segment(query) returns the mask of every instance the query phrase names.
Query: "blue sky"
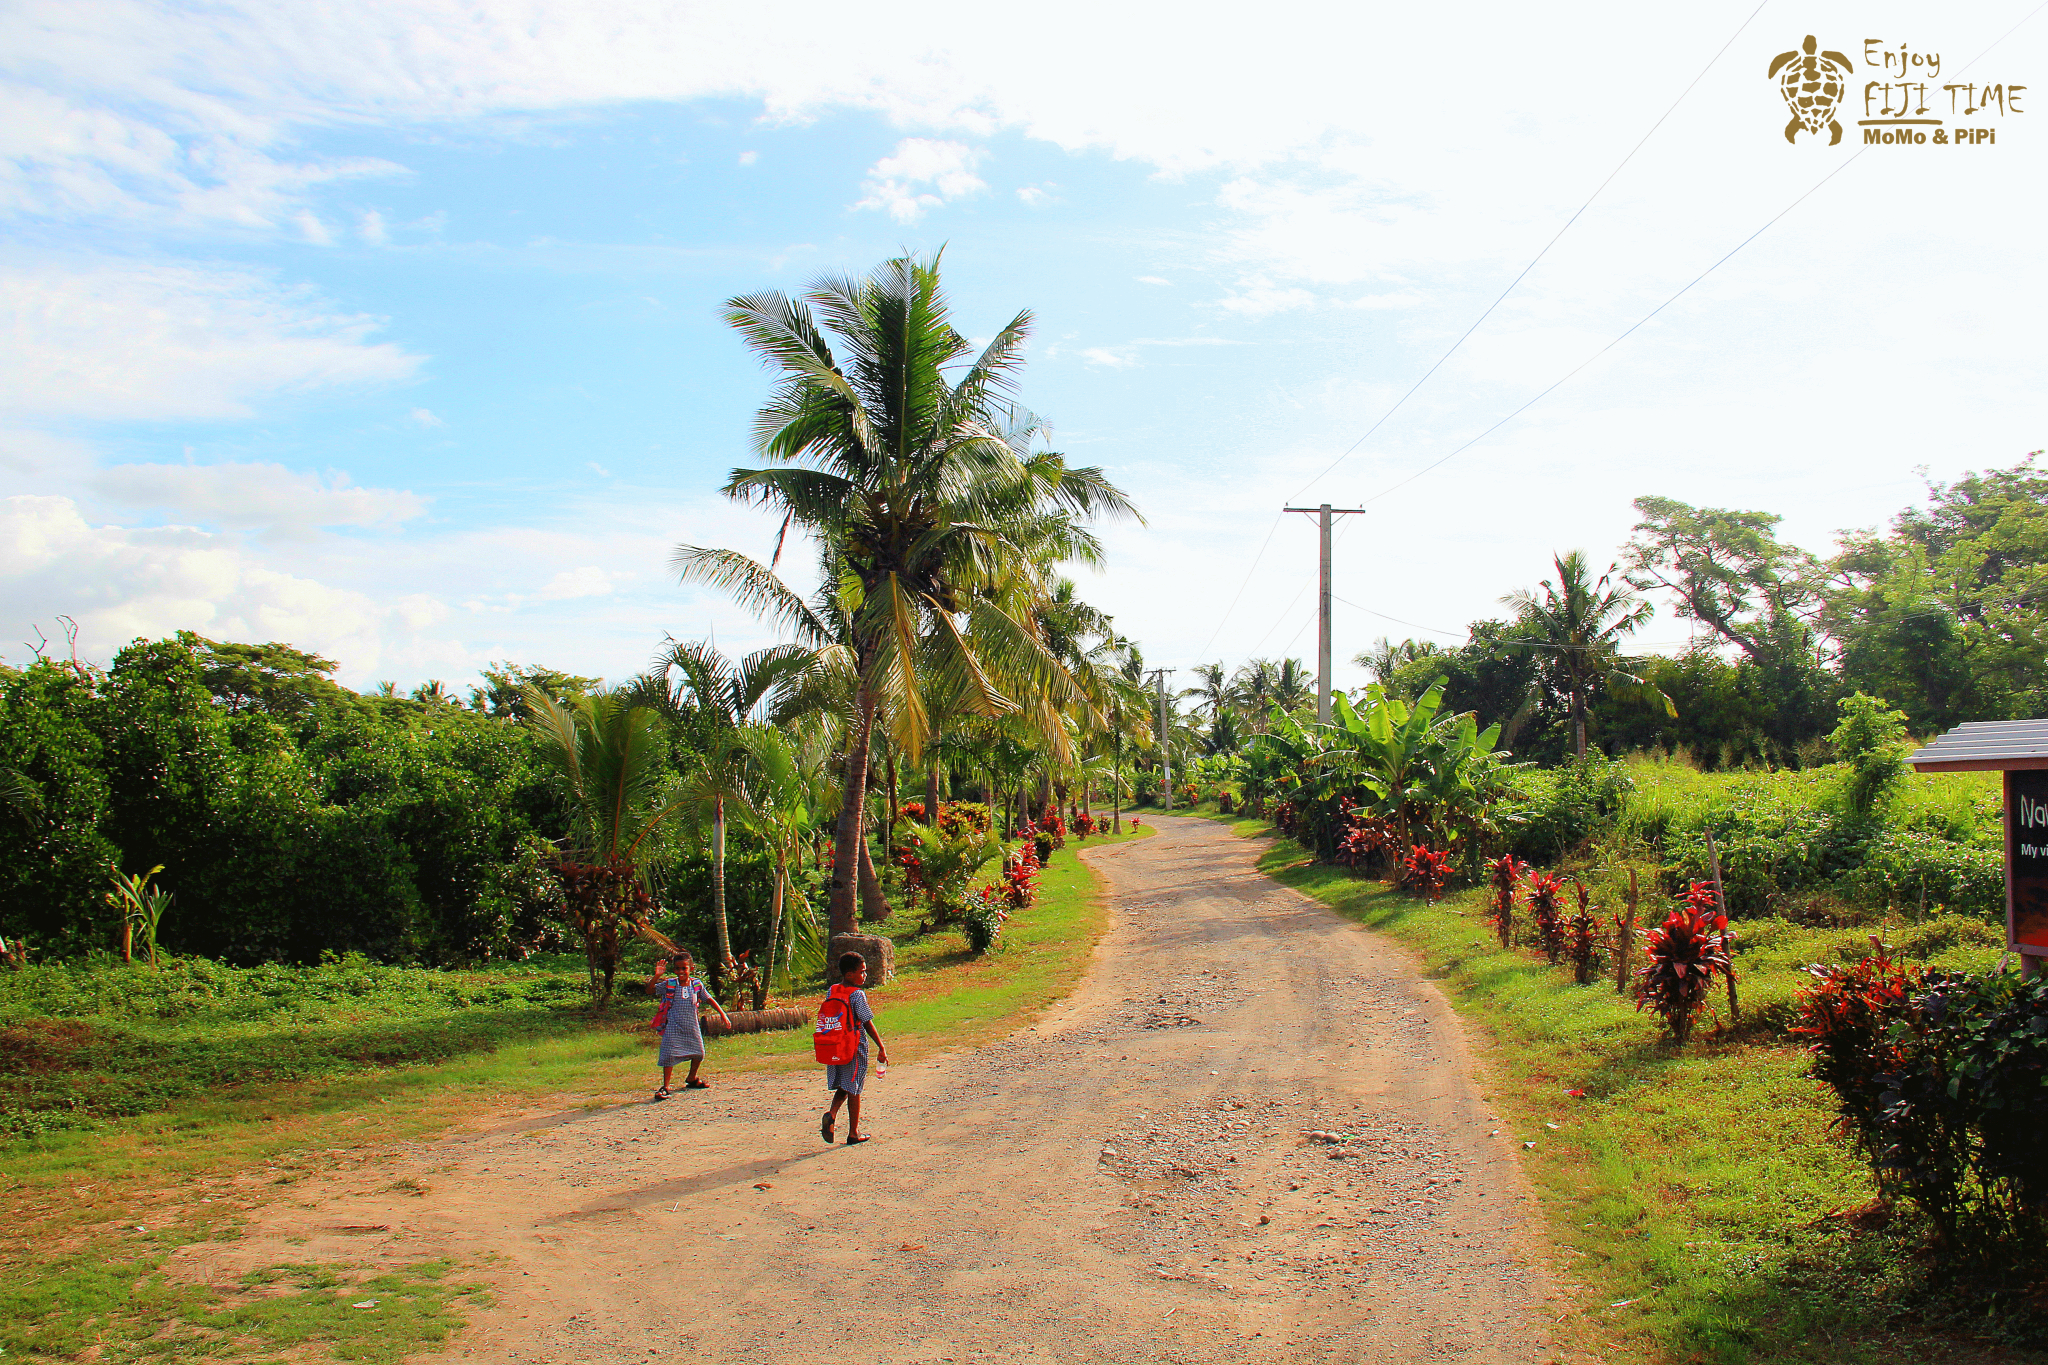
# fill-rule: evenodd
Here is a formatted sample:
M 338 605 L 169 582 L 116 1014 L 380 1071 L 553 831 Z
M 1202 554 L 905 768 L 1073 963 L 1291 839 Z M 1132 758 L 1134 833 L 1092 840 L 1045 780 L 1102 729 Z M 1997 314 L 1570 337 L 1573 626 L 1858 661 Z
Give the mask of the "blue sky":
M 1951 12 L 1907 5 L 1588 7 L 1538 16 L 1507 5 L 1448 15 L 1313 5 L 1274 10 L 1254 27 L 1234 12 L 1050 5 L 1018 24 L 932 6 L 737 10 L 653 4 L 106 4 L 18 4 L 0 19 L 0 308 L 0 654 L 73 615 L 89 658 L 173 629 L 299 643 L 340 660 L 345 682 L 467 680 L 504 657 L 615 677 L 641 666 L 664 631 L 745 647 L 766 639 L 741 613 L 666 576 L 666 548 L 685 539 L 766 552 L 772 528 L 715 497 L 769 383 L 717 317 L 722 299 L 941 246 L 959 325 L 980 337 L 1026 306 L 1039 318 L 1023 395 L 1074 459 L 1103 465 L 1138 498 L 1148 525 L 1110 530 L 1111 568 L 1081 587 L 1166 664 L 1313 650 L 1311 526 L 1277 511 L 1294 499 L 1372 502 L 1339 542 L 1339 657 L 1386 633 L 1444 640 L 1544 573 L 1553 549 L 1612 554 L 1642 493 L 1785 513 L 1790 536 L 1820 551 L 1838 529 L 1877 524 L 1917 495 L 1920 466 L 1940 479 L 2042 448 L 2043 151 L 2029 103 L 2001 120 L 1997 146 L 1860 149 L 1782 136 L 1784 108 L 1763 69 L 1810 30 L 1859 59 L 1870 36 L 1944 52 L 1948 71 L 2024 84 L 2048 74 L 2048 27 L 2022 3 Z M 1312 484 L 1460 335 L 1705 68 L 1706 75 L 1503 306 L 1373 438 Z M 1432 472 L 1403 482 L 1559 379 L 1835 170 L 1840 173 L 1664 312 L 1509 425 Z M 1664 619 L 1643 640 L 1675 650 L 1687 631 Z

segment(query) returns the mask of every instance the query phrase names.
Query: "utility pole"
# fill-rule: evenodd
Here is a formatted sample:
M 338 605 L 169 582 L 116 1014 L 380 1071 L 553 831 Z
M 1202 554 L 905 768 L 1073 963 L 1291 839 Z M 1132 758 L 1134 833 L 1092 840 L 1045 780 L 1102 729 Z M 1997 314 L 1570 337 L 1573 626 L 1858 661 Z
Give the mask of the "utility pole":
M 1174 669 L 1159 668 L 1152 671 L 1157 691 L 1158 719 L 1161 753 L 1162 790 L 1165 810 L 1170 813 L 1172 809 L 1170 734 L 1168 727 L 1168 702 L 1166 688 L 1166 675 L 1178 671 Z
M 1331 531 L 1333 515 L 1364 514 L 1364 508 L 1333 508 L 1331 504 L 1324 503 L 1315 508 L 1284 507 L 1287 513 L 1306 513 L 1318 516 L 1320 533 L 1319 651 L 1318 721 L 1327 725 L 1332 721 L 1332 684 Z

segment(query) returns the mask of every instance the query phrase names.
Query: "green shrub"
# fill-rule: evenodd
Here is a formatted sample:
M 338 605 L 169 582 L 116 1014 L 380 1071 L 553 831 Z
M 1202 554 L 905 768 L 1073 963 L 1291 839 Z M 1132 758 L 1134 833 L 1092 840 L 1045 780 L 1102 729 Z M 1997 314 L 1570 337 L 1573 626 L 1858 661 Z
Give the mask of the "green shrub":
M 1923 976 L 1896 964 L 1881 950 L 1851 968 L 1826 968 L 1805 999 L 1802 1031 L 1814 1039 L 1815 1075 L 1834 1090 L 1842 1117 L 1870 1161 L 1881 1189 L 1911 1199 L 1928 1218 L 1942 1247 L 1945 1273 L 2027 1289 L 2048 1269 L 2048 978 L 2001 972 L 1974 975 L 1934 971 Z
M 1922 831 L 1885 829 L 1863 843 L 1861 864 L 1844 872 L 1839 880 L 1844 893 L 1867 904 L 1915 906 L 1924 898 L 1927 905 L 2003 920 L 2004 904 L 2004 856 L 2000 847 L 1959 843 Z
M 1509 832 L 1509 852 L 1526 861 L 1549 863 L 1611 826 L 1635 787 L 1626 763 L 1609 760 L 1595 752 L 1563 768 L 1525 772 L 1516 783 L 1521 792 L 1505 812 L 1501 823 Z

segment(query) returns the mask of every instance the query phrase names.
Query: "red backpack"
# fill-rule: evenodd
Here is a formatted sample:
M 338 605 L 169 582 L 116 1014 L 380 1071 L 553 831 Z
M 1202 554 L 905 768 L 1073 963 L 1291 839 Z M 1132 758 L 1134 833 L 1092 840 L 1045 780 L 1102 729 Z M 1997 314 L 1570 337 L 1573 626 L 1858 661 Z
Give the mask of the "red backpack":
M 851 988 L 841 985 L 832 987 L 829 994 L 819 1005 L 814 1030 L 814 1051 L 817 1062 L 827 1065 L 845 1065 L 855 1060 L 861 1041 L 861 1028 L 850 1008 Z

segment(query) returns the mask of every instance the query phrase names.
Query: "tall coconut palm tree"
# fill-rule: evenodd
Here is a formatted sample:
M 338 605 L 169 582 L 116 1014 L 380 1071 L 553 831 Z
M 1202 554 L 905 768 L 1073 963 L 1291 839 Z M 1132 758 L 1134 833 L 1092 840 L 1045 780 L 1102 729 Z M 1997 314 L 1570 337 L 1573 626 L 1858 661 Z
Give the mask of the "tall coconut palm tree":
M 1595 580 L 1584 552 L 1577 550 L 1553 557 L 1557 578 L 1540 582 L 1540 594 L 1518 589 L 1500 600 L 1518 612 L 1518 626 L 1540 642 L 1529 647 L 1540 650 L 1544 670 L 1553 688 L 1568 699 L 1576 755 L 1583 758 L 1587 751 L 1586 714 L 1593 692 L 1602 685 L 1619 684 L 1647 690 L 1675 717 L 1677 712 L 1670 698 L 1640 677 L 1620 667 L 1620 641 L 1653 615 L 1654 605 L 1638 596 L 1626 583 L 1614 584 L 1615 565 Z
M 1195 713 L 1214 722 L 1220 719 L 1224 711 L 1231 703 L 1229 677 L 1221 661 L 1212 664 L 1195 666 L 1193 671 L 1197 680 L 1196 686 L 1182 690 L 1181 698 L 1195 700 Z
M 822 277 L 799 300 L 771 292 L 733 298 L 726 319 L 782 378 L 755 423 L 755 451 L 772 467 L 735 470 L 724 489 L 728 497 L 780 513 L 784 535 L 793 527 L 813 538 L 844 621 L 853 681 L 830 902 L 832 932 L 852 932 L 872 727 L 886 695 L 899 745 L 915 759 L 929 734 L 918 679 L 921 651 L 936 649 L 939 668 L 972 684 L 978 710 L 991 715 L 1015 705 L 997 685 L 997 676 L 1030 678 L 1061 702 L 1072 689 L 1029 619 L 1029 598 L 1045 591 L 1024 547 L 1058 542 L 1067 557 L 1100 559 L 1100 546 L 1079 522 L 1095 515 L 1135 516 L 1129 500 L 1095 468 L 1070 469 L 1057 453 L 1030 450 L 1037 428 L 1019 424 L 1004 403 L 1021 367 L 1031 315 L 1019 312 L 976 356 L 949 319 L 936 259 L 892 259 L 864 278 Z M 683 579 L 721 587 L 813 646 L 833 645 L 835 632 L 765 565 L 732 551 L 683 545 L 672 561 Z
M 1290 715 L 1314 703 L 1316 694 L 1316 679 L 1302 660 L 1295 658 L 1282 659 L 1274 673 L 1272 685 L 1272 702 Z

